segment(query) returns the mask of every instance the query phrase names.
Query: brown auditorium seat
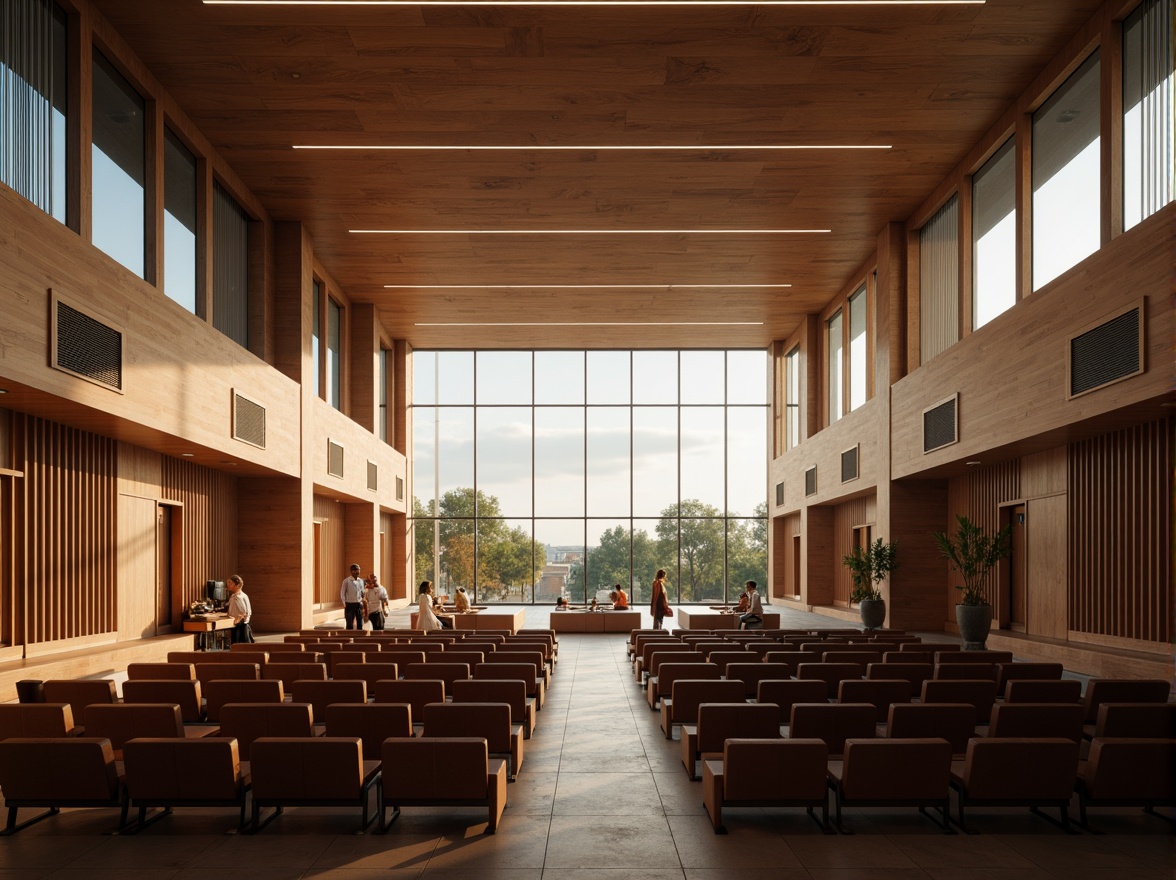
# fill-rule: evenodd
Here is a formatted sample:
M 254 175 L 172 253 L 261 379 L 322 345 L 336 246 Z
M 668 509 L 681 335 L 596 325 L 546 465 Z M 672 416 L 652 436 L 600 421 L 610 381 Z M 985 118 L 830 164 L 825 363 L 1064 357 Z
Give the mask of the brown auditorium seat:
M 382 680 L 377 682 L 374 694 L 374 703 L 401 703 L 410 705 L 414 723 L 421 723 L 425 705 L 435 702 L 444 702 L 449 691 L 444 681 L 440 679 L 427 679 L 413 680 L 401 679 L 399 680 Z
M 545 690 L 543 679 L 536 674 L 534 664 L 530 663 L 483 663 L 474 668 L 472 677 L 476 680 L 494 679 L 499 680 L 523 680 L 526 686 L 528 697 L 535 699 L 536 711 L 542 711 L 545 697 Z
M 1038 703 L 1047 702 L 1081 704 L 1082 682 L 1073 679 L 1053 680 L 1014 679 L 1008 681 L 1003 692 L 1004 701 L 1009 703 L 1018 702 L 1031 702 Z
M 285 696 L 284 687 L 281 681 L 271 680 L 250 681 L 246 680 L 213 680 L 208 682 L 204 690 L 206 717 L 209 723 L 219 723 L 222 709 L 227 703 L 283 703 Z
M 788 665 L 771 662 L 741 662 L 728 664 L 724 670 L 724 675 L 727 680 L 735 680 L 744 682 L 744 693 L 745 699 L 756 699 L 759 683 L 766 680 L 776 680 L 788 678 L 790 674 Z
M 419 664 L 409 664 L 403 668 L 404 678 L 408 680 L 431 679 L 437 679 L 444 680 L 448 689 L 455 680 L 467 679 L 471 677 L 471 667 L 465 663 L 452 663 L 437 661 L 429 661 Z
M 814 819 L 813 809 L 819 805 L 822 812 L 820 824 L 828 833 L 827 748 L 820 739 L 751 739 L 733 738 L 725 741 L 721 760 L 708 759 L 703 761 L 703 801 L 715 833 L 725 833 L 723 807 L 762 807 L 803 806 Z
M 190 663 L 132 663 L 127 666 L 127 680 L 162 680 L 166 679 L 191 680 L 196 678 L 195 665 Z
M 395 663 L 401 670 L 409 664 L 414 663 L 425 663 L 428 655 L 425 651 L 419 650 L 410 645 L 385 646 L 380 657 L 380 663 Z
M 928 680 L 923 683 L 921 695 L 921 703 L 971 703 L 976 709 L 976 725 L 987 725 L 996 696 L 996 680 Z
M 992 709 L 987 733 L 988 737 L 1012 738 L 1030 738 L 1041 737 L 1070 739 L 1077 743 L 1082 741 L 1082 708 L 1076 704 L 1046 703 L 1017 703 L 1005 704 L 997 703 Z
M 508 679 L 498 680 L 489 679 L 481 680 L 471 680 L 455 681 L 452 688 L 452 699 L 454 703 L 479 702 L 489 702 L 506 703 L 511 707 L 511 718 L 512 724 L 521 726 L 525 740 L 529 739 L 534 731 L 536 723 L 535 701 L 527 697 L 525 683 L 519 680 Z M 443 699 L 429 702 L 443 702 Z
M 393 662 L 381 662 L 349 663 L 339 664 L 336 668 L 335 678 L 343 680 L 362 680 L 366 682 L 369 694 L 374 693 L 376 682 L 383 680 L 394 680 L 398 678 L 398 664 Z
M 68 703 L 0 703 L 0 740 L 11 738 L 61 738 L 77 735 L 79 729 L 75 726 L 73 711 Z
M 231 806 L 239 809 L 238 830 L 244 829 L 246 818 L 246 798 L 250 785 L 249 775 L 242 770 L 237 740 L 231 737 L 212 737 L 200 739 L 185 739 L 136 737 L 124 745 L 124 758 L 127 796 L 131 804 L 139 809 L 138 828 L 148 825 L 147 812 L 152 806 L 165 809 L 157 818 L 168 814 L 176 807 L 202 807 Z
M 788 736 L 798 738 L 819 738 L 826 743 L 831 757 L 837 757 L 842 754 L 845 742 L 851 738 L 861 739 L 874 737 L 876 733 L 876 709 L 871 703 L 795 703 L 792 707 Z
M 957 793 L 959 824 L 966 832 L 965 806 L 1028 806 L 1037 814 L 1042 806 L 1059 808 L 1062 828 L 1069 830 L 1067 810 L 1073 791 L 1075 774 L 1078 763 L 1078 741 L 1063 737 L 1005 738 L 971 738 L 968 745 L 965 759 L 952 764 L 951 784 Z
M 281 681 L 285 690 L 289 693 L 295 681 L 304 680 L 312 680 L 327 681 L 327 667 L 325 663 L 281 663 L 268 663 L 263 667 L 262 676 L 264 680 L 276 680 Z
M 120 809 L 119 828 L 125 827 L 128 805 L 124 793 L 123 778 L 118 774 L 113 750 L 109 739 L 93 737 L 66 737 L 62 738 L 12 738 L 0 741 L 0 785 L 8 812 L 5 834 L 12 834 L 67 807 L 116 807 Z M 22 807 L 48 807 L 49 811 L 18 824 L 18 812 Z
M 162 738 L 199 738 L 215 732 L 215 728 L 207 725 L 192 725 L 185 727 L 179 705 L 172 703 L 121 703 L 117 704 L 95 704 L 87 707 L 85 717 L 87 735 L 110 739 L 117 760 L 126 742 L 138 736 Z
M 327 653 L 326 658 L 329 678 L 336 679 L 341 677 L 338 673 L 339 666 L 345 664 L 352 664 L 365 663 L 367 656 L 365 652 L 357 650 L 349 650 L 345 651 L 336 651 Z
M 998 693 L 1003 694 L 1009 681 L 1026 679 L 1035 680 L 1062 680 L 1063 668 L 1062 663 L 1035 662 L 998 663 Z
M 835 698 L 841 681 L 848 679 L 859 679 L 865 676 L 865 665 L 856 663 L 827 663 L 821 662 L 800 664 L 797 669 L 796 677 L 806 679 L 820 679 L 826 681 L 828 698 Z
M 984 650 L 936 650 L 935 655 L 935 664 L 964 663 L 990 663 L 994 664 L 1013 663 L 1013 653 L 1008 651 Z
M 402 806 L 486 806 L 488 810 L 487 834 L 495 833 L 507 801 L 507 777 L 505 760 L 489 758 L 486 740 L 474 737 L 448 737 L 444 738 L 388 738 L 382 745 L 382 760 L 384 765 L 397 768 L 397 772 L 385 774 L 382 783 L 382 810 L 393 809 L 392 818 L 382 826 L 385 831 L 399 817 Z
M 783 649 L 779 649 L 766 652 L 762 655 L 762 661 L 766 663 L 782 664 L 787 667 L 789 676 L 796 676 L 798 668 L 801 663 L 816 663 L 821 662 L 821 654 L 816 652 L 795 651 Z
M 1144 702 L 1165 703 L 1169 701 L 1170 687 L 1169 682 L 1165 680 L 1092 679 L 1087 684 L 1084 700 L 1084 723 L 1093 724 L 1097 722 L 1098 710 L 1103 703 L 1118 702 L 1126 702 L 1139 703 Z
M 697 762 L 708 758 L 715 759 L 721 755 L 725 741 L 730 738 L 781 738 L 781 716 L 779 706 L 763 703 L 701 703 L 698 709 L 697 724 L 683 724 L 681 734 L 681 752 L 682 760 L 689 778 L 696 779 Z
M 672 739 L 673 728 L 678 725 L 696 723 L 699 705 L 703 703 L 745 703 L 744 684 L 738 680 L 700 679 L 676 679 L 671 683 L 670 697 L 663 697 L 661 701 L 661 727 L 667 739 Z
M 295 681 L 291 689 L 291 698 L 293 702 L 312 704 L 315 718 L 319 720 L 325 719 L 326 707 L 332 703 L 358 703 L 367 701 L 367 684 L 361 680 L 352 681 L 340 679 L 326 681 Z
M 975 708 L 971 703 L 909 703 L 892 705 L 888 716 L 886 732 L 887 738 L 943 738 L 951 744 L 953 755 L 964 755 L 968 741 L 975 736 L 976 721 Z
M 1155 816 L 1154 807 L 1176 807 L 1176 739 L 1095 738 L 1091 743 L 1088 758 L 1079 764 L 1075 785 L 1079 795 L 1081 823 L 1088 826 L 1087 811 L 1089 806 L 1126 806 L 1141 807 Z
M 326 665 L 325 655 L 310 648 L 302 652 L 280 652 L 267 654 L 266 665 L 283 664 L 321 664 Z M 265 677 L 263 666 L 263 678 Z
M 965 679 L 972 680 L 989 679 L 994 682 L 998 682 L 998 666 L 994 663 L 984 662 L 982 663 L 944 663 L 935 665 L 933 678 L 937 680 L 961 680 Z
M 842 807 L 913 806 L 935 821 L 926 811 L 929 806 L 938 809 L 943 821 L 938 823 L 945 833 L 951 833 L 949 825 L 950 794 L 949 787 L 952 753 L 952 746 L 944 739 L 848 739 L 845 744 L 843 761 L 829 761 L 828 775 L 835 799 L 835 820 L 838 828 L 842 829 Z
M 423 734 L 424 738 L 472 736 L 486 739 L 490 757 L 508 757 L 507 778 L 514 779 L 520 770 L 524 755 L 523 737 L 521 725 L 512 724 L 509 704 L 500 703 L 485 703 L 464 702 L 460 703 L 434 703 L 425 706 L 423 718 Z
M 1092 737 L 1115 738 L 1129 738 L 1176 739 L 1176 704 L 1168 703 L 1103 703 L 1099 708 L 1098 720 L 1091 730 L 1088 726 L 1086 732 Z
M 670 697 L 674 681 L 682 679 L 701 679 L 720 680 L 720 667 L 712 663 L 698 662 L 670 662 L 660 664 L 657 668 L 657 674 L 650 677 L 648 681 L 646 696 L 651 709 L 656 710 L 662 699 Z
M 891 704 L 910 702 L 913 690 L 910 682 L 903 679 L 883 680 L 848 679 L 841 682 L 837 696 L 837 703 L 870 703 L 876 707 L 876 723 L 885 723 L 888 717 Z
M 250 771 L 252 787 L 252 829 L 255 833 L 288 806 L 359 806 L 362 810 L 360 834 L 366 829 L 378 811 L 368 810 L 372 790 L 379 784 L 381 761 L 363 759 L 361 740 L 357 737 L 312 737 L 262 737 L 254 741 L 251 748 Z M 261 813 L 265 807 L 275 807 L 275 811 L 262 824 Z
M 199 681 L 161 680 L 126 681 L 123 686 L 123 697 L 125 703 L 174 703 L 179 705 L 183 721 L 189 725 L 204 720 L 204 709 L 202 699 L 202 689 Z
M 777 704 L 780 708 L 782 718 L 787 725 L 791 716 L 791 708 L 796 703 L 812 703 L 827 702 L 827 683 L 819 679 L 768 679 L 758 682 L 756 702 Z
M 251 745 L 257 738 L 278 736 L 287 737 L 313 736 L 314 731 L 314 716 L 312 706 L 308 703 L 230 703 L 222 707 L 219 735 L 237 739 L 241 761 L 249 761 L 251 756 Z
M 257 663 L 201 663 L 195 664 L 195 677 L 204 687 L 210 680 L 261 680 L 261 665 Z
M 61 679 L 43 681 L 43 694 L 45 703 L 69 703 L 75 721 L 83 719 L 85 707 L 93 703 L 117 703 L 117 695 L 115 683 L 112 679 Z
M 366 703 L 334 703 L 326 707 L 325 726 L 325 735 L 329 737 L 360 737 L 363 747 L 364 760 L 380 760 L 380 753 L 383 740 L 389 737 L 408 737 L 413 735 L 411 706 L 400 703 Z

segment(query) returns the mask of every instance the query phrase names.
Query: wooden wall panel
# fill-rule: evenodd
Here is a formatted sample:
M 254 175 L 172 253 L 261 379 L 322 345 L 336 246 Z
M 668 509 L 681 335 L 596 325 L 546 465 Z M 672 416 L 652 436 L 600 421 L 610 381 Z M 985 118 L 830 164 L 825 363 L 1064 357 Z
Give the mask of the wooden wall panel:
M 1166 643 L 1172 637 L 1170 575 L 1171 557 L 1171 495 L 1173 420 L 1168 418 L 1070 445 L 1068 516 L 1070 528 L 1069 563 L 1070 587 L 1069 629 L 1078 633 Z
M 116 555 L 113 551 L 117 544 L 117 448 L 114 441 L 45 420 L 18 414 L 13 427 L 19 436 L 18 446 L 22 454 L 25 564 L 18 587 L 24 590 L 25 646 L 114 632 L 116 627 Z
M 1027 535 L 1027 608 L 1026 631 L 1031 635 L 1054 639 L 1065 639 L 1067 632 L 1067 501 L 1061 494 L 1028 500 L 1026 507 Z
M 944 603 L 943 581 L 946 564 L 939 556 L 930 537 L 931 532 L 943 528 L 949 506 L 949 489 L 944 481 L 906 481 L 890 483 L 878 505 L 888 510 L 889 540 L 898 543 L 897 561 L 900 567 L 890 576 L 887 594 L 887 626 L 918 630 L 940 630 L 949 614 L 953 619 L 957 592 L 953 588 L 946 608 Z
M 373 571 L 378 571 L 379 537 L 378 533 L 379 521 L 379 510 L 369 503 L 347 503 L 342 506 L 344 521 L 344 554 L 347 558 L 347 565 L 358 561 L 365 576 Z M 342 572 L 340 579 L 346 574 Z
M 159 498 L 162 478 L 162 456 L 158 453 L 127 443 L 118 442 L 118 491 L 122 494 L 154 499 Z
M 244 577 L 253 608 L 253 629 L 260 632 L 276 632 L 296 630 L 312 624 L 313 537 L 310 488 L 297 478 L 280 476 L 269 478 L 243 478 L 238 481 L 238 572 Z
M 238 571 L 238 479 L 220 472 L 182 460 L 164 457 L 162 463 L 161 499 L 182 504 L 182 557 L 179 604 L 181 610 L 193 601 L 204 598 L 206 579 L 222 580 Z
M 988 534 L 995 534 L 1000 528 L 1000 504 L 1020 498 L 1019 461 L 1010 461 L 975 469 L 961 479 L 967 482 L 964 506 L 950 506 L 948 520 L 943 527 L 950 534 L 956 529 L 956 515 L 965 515 L 974 523 L 981 526 Z M 986 599 L 995 607 L 997 603 L 997 578 L 994 570 L 983 590 Z M 958 574 L 949 570 L 947 587 L 951 606 L 957 603 L 959 595 L 955 588 L 958 582 Z
M 1020 471 L 1021 497 L 1027 499 L 1065 493 L 1067 488 L 1067 449 L 1065 445 L 1021 458 Z
M 832 507 L 807 507 L 802 514 L 802 524 L 803 534 L 802 545 L 804 556 L 802 567 L 803 586 L 802 601 L 811 605 L 829 605 L 833 603 L 834 579 L 833 549 L 834 545 L 834 512 Z
M 872 496 L 854 499 L 835 506 L 833 510 L 832 556 L 833 574 L 833 604 L 848 607 L 853 585 L 851 573 L 842 563 L 843 557 L 852 552 L 854 545 L 854 528 L 858 526 L 876 524 L 876 498 Z
M 340 605 L 339 588 L 342 581 L 348 575 L 348 566 L 353 562 L 359 562 L 362 566 L 364 561 L 347 559 L 345 551 L 345 514 L 344 505 L 332 498 L 315 493 L 313 500 L 313 520 L 320 525 L 320 553 L 317 580 L 318 587 L 314 599 L 315 604 Z
M 118 501 L 118 522 L 117 555 L 118 562 L 117 619 L 118 637 L 120 641 L 152 637 L 155 633 L 156 565 L 156 525 L 157 503 L 154 499 L 120 494 Z

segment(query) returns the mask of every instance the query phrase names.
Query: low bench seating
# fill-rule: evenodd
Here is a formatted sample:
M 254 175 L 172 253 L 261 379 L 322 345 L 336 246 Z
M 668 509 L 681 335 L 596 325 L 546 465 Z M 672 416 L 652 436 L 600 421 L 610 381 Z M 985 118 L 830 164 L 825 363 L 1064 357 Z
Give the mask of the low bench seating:
M 744 693 L 745 699 L 755 699 L 757 695 L 759 682 L 766 680 L 784 679 L 789 677 L 789 667 L 784 664 L 764 661 L 760 662 L 746 662 L 730 663 L 724 668 L 725 679 L 744 682 Z
M 117 771 L 113 749 L 108 739 L 95 737 L 66 737 L 62 738 L 10 738 L 0 742 L 0 788 L 3 792 L 8 813 L 4 835 L 10 835 L 49 816 L 57 814 L 64 807 L 116 807 L 120 809 L 119 828 L 125 827 L 128 808 L 123 779 Z M 48 811 L 18 824 L 18 810 L 23 807 L 47 807 Z
M 943 738 L 951 744 L 953 755 L 961 757 L 965 754 L 969 740 L 975 736 L 975 707 L 968 703 L 938 703 L 932 704 L 914 703 L 900 704 L 891 705 L 885 734 L 889 738 Z
M 68 703 L 0 703 L 0 740 L 14 737 L 19 738 L 62 738 L 75 735 L 79 732 L 74 722 L 73 711 Z
M 313 707 L 314 717 L 319 720 L 325 719 L 327 706 L 333 703 L 359 703 L 367 701 L 367 687 L 364 681 L 335 680 L 325 681 L 304 681 L 295 681 L 291 689 L 291 700 L 298 703 L 309 703 Z
M 670 697 L 674 682 L 683 679 L 701 679 L 718 680 L 722 677 L 720 667 L 712 663 L 698 662 L 663 662 L 657 665 L 655 673 L 648 678 L 646 697 L 651 710 L 658 710 L 661 699 Z M 659 658 L 664 655 L 654 655 Z
M 876 708 L 870 703 L 826 703 L 793 703 L 790 718 L 789 733 L 790 737 L 821 739 L 826 745 L 831 757 L 841 757 L 846 741 L 851 738 L 864 739 L 876 736 Z
M 166 679 L 191 680 L 196 678 L 195 664 L 189 663 L 132 663 L 127 666 L 127 680 L 157 680 Z
M 125 742 L 137 737 L 172 738 L 200 738 L 215 732 L 215 728 L 207 725 L 184 725 L 180 705 L 172 703 L 120 703 L 116 704 L 95 704 L 87 707 L 85 717 L 87 736 L 109 738 L 117 760 L 121 760 Z
M 1142 680 L 1092 679 L 1087 684 L 1084 703 L 1084 724 L 1097 724 L 1099 707 L 1104 703 L 1168 703 L 1170 686 L 1166 680 Z
M 260 737 L 251 746 L 250 772 L 252 787 L 252 830 L 254 834 L 288 806 L 360 806 L 362 810 L 361 824 L 356 832 L 362 834 L 375 816 L 382 814 L 382 798 L 379 784 L 381 761 L 364 761 L 359 737 Z M 261 812 L 266 807 L 274 807 L 276 811 L 261 823 Z M 376 791 L 376 812 L 369 811 L 370 793 Z
M 75 721 L 84 718 L 84 709 L 92 703 L 114 703 L 118 701 L 115 682 L 111 679 L 60 679 L 43 681 L 43 695 L 45 703 L 69 703 Z
M 928 680 L 923 683 L 920 702 L 927 703 L 947 702 L 952 703 L 971 703 L 976 711 L 976 725 L 987 725 L 996 697 L 996 680 Z
M 266 663 L 263 667 L 262 674 L 263 680 L 276 680 L 281 681 L 285 690 L 289 692 L 296 681 L 327 680 L 327 667 L 325 663 L 293 663 L 282 662 L 278 663 Z
M 838 703 L 871 703 L 876 709 L 876 723 L 886 723 L 891 705 L 897 703 L 909 703 L 913 692 L 911 683 L 903 679 L 888 680 L 880 679 L 871 680 L 859 679 L 850 679 L 840 682 L 837 697 Z
M 335 671 L 335 678 L 345 680 L 362 680 L 366 682 L 368 693 L 373 693 L 377 682 L 383 680 L 398 680 L 398 664 L 393 662 L 384 662 L 381 658 L 380 662 L 351 663 L 338 664 Z
M 987 735 L 991 737 L 1034 738 L 1051 737 L 1068 739 L 1077 743 L 1082 741 L 1082 708 L 1076 704 L 1045 703 L 994 704 L 990 718 Z
M 968 743 L 965 760 L 952 763 L 951 786 L 957 793 L 959 826 L 970 834 L 965 822 L 965 806 L 1029 806 L 1034 814 L 1042 815 L 1039 808 L 1050 806 L 1059 808 L 1062 829 L 1070 831 L 1067 810 L 1074 789 L 1074 777 L 1078 762 L 1078 741 L 1068 738 L 1042 736 L 1035 738 L 1007 737 L 972 738 Z
M 1038 703 L 1050 702 L 1080 705 L 1082 698 L 1082 685 L 1080 681 L 1071 679 L 1053 680 L 1023 679 L 1010 679 L 1002 690 L 1005 703 L 1029 702 Z
M 190 724 L 198 723 L 204 719 L 204 710 L 201 685 L 199 681 L 165 680 L 140 680 L 123 682 L 123 697 L 125 703 L 174 703 L 179 706 L 183 722 Z
M 536 711 L 541 711 L 544 703 L 546 690 L 542 678 L 537 675 L 533 663 L 482 663 L 473 669 L 473 680 L 520 680 L 524 682 L 528 698 L 534 698 Z
M 512 780 L 516 778 L 523 762 L 524 750 L 521 725 L 512 724 L 509 703 L 436 703 L 425 706 L 423 717 L 423 738 L 447 738 L 469 736 L 486 739 L 490 757 L 508 757 L 508 778 Z
M 207 721 L 211 723 L 219 723 L 223 707 L 230 703 L 283 703 L 285 696 L 283 684 L 280 680 L 260 680 L 256 681 L 242 680 L 212 680 L 204 687 L 206 716 Z
M 703 703 L 698 706 L 697 724 L 683 724 L 681 728 L 681 752 L 682 762 L 690 779 L 697 779 L 697 761 L 709 758 L 714 759 L 722 755 L 724 741 L 731 738 L 776 739 L 782 737 L 780 708 L 774 704 L 728 703 Z
M 661 727 L 667 739 L 672 739 L 673 728 L 678 725 L 697 722 L 698 706 L 703 703 L 744 703 L 744 684 L 740 681 L 731 681 L 715 679 L 692 679 L 677 679 L 671 683 L 670 697 L 663 697 L 661 701 Z
M 535 701 L 527 697 L 525 683 L 519 680 L 507 679 L 498 680 L 486 679 L 458 681 L 454 682 L 452 692 L 452 702 L 457 703 L 483 702 L 506 703 L 511 707 L 511 720 L 512 724 L 521 726 L 524 739 L 529 739 L 535 730 L 536 722 Z M 430 702 L 443 702 L 443 700 L 431 700 Z
M 827 769 L 830 787 L 834 790 L 835 820 L 838 830 L 849 833 L 842 825 L 842 807 L 916 806 L 922 814 L 936 821 L 927 811 L 928 806 L 939 809 L 943 822 L 936 822 L 946 834 L 952 834 L 949 823 L 950 794 L 949 785 L 953 747 L 945 740 L 936 738 L 898 739 L 850 739 L 845 743 L 844 761 L 830 760 Z
M 507 773 L 505 760 L 490 758 L 486 740 L 475 737 L 405 738 L 387 738 L 382 745 L 382 760 L 384 765 L 397 770 L 383 776 L 381 815 L 382 831 L 387 831 L 400 815 L 401 808 L 407 806 L 486 806 L 488 811 L 487 835 L 495 833 L 507 802 Z M 383 823 L 383 810 L 390 807 L 393 811 L 390 821 Z
M 1169 818 L 1155 812 L 1155 807 L 1176 807 L 1176 739 L 1162 738 L 1096 738 L 1091 741 L 1088 759 L 1079 763 L 1075 784 L 1079 797 L 1081 825 L 1088 828 L 1087 811 L 1089 806 L 1128 806 L 1143 807 L 1145 812 L 1171 822 Z
M 1168 703 L 1103 703 L 1099 708 L 1097 724 L 1084 727 L 1084 737 L 1176 739 L 1176 704 Z
M 307 703 L 231 703 L 222 707 L 219 736 L 236 738 L 238 745 L 239 756 L 242 761 L 251 761 L 251 743 L 262 737 L 308 737 L 314 734 L 313 723 L 314 717 L 311 705 Z
M 214 737 L 190 739 L 137 737 L 126 742 L 123 748 L 127 794 L 130 804 L 138 808 L 138 825 L 140 829 L 147 825 L 147 810 L 153 807 L 164 808 L 156 819 L 171 813 L 174 807 L 194 806 L 198 807 L 231 806 L 239 809 L 238 830 L 244 829 L 246 820 L 246 798 L 251 778 L 242 769 L 237 740 L 231 737 Z
M 721 760 L 703 760 L 703 802 L 716 834 L 726 833 L 722 812 L 724 807 L 803 806 L 815 821 L 813 810 L 818 805 L 821 809 L 820 825 L 828 834 L 832 831 L 828 823 L 827 750 L 821 739 L 756 739 L 732 738 L 725 741 Z
M 255 663 L 236 662 L 238 663 L 200 663 L 194 664 L 196 680 L 200 682 L 202 686 L 206 686 L 208 681 L 214 680 L 261 680 L 261 664 Z
M 409 737 L 413 735 L 411 706 L 400 703 L 366 703 L 333 703 L 326 707 L 325 722 L 325 735 L 329 737 L 357 737 L 361 739 L 364 759 L 379 761 L 383 740 L 389 737 Z

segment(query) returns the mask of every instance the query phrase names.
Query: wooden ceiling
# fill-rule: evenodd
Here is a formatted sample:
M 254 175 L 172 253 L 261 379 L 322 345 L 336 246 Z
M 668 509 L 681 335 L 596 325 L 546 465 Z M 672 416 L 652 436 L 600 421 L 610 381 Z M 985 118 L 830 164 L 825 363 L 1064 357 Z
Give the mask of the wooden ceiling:
M 389 330 L 418 347 L 757 347 L 790 334 L 804 314 L 821 310 L 869 256 L 886 221 L 904 221 L 1099 6 L 1098 0 L 990 0 L 980 5 L 879 6 L 517 7 L 209 6 L 197 0 L 95 0 L 97 6 L 276 219 L 304 221 L 323 265 L 353 301 L 377 303 Z M 888 150 L 723 150 L 723 146 L 892 145 Z M 298 151 L 294 145 L 416 146 L 415 150 Z M 352 229 L 455 230 L 448 234 L 353 234 Z M 829 229 L 830 233 L 683 233 L 716 230 Z M 501 151 L 435 150 L 432 146 L 502 146 Z M 469 232 L 593 230 L 547 234 L 473 234 Z M 539 151 L 531 146 L 584 146 L 583 150 Z M 683 151 L 640 149 L 667 146 L 701 147 Z

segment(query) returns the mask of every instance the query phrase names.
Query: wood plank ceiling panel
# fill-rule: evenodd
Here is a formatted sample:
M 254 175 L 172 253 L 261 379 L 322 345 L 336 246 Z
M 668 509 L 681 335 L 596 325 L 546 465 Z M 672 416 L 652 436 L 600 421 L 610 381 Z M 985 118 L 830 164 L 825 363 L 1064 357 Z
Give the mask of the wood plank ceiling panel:
M 818 312 L 867 258 L 884 223 L 904 220 L 1101 3 L 994 0 L 975 6 L 874 7 L 503 7 L 205 6 L 201 3 L 95 0 L 97 5 L 276 219 L 304 220 L 323 264 L 354 302 L 373 302 L 392 332 L 417 347 L 566 346 L 613 347 L 650 345 L 649 327 L 579 327 L 571 334 L 546 327 L 425 327 L 441 323 L 679 322 L 655 331 L 662 346 L 761 346 L 790 334 L 806 313 Z M 835 152 L 701 149 L 693 151 L 306 151 L 292 145 L 703 146 L 811 144 L 892 144 L 893 150 Z M 824 235 L 419 235 L 355 235 L 354 228 L 429 230 L 831 229 Z M 746 322 L 743 326 L 697 327 L 681 322 Z M 565 289 L 553 285 L 609 285 L 606 289 Z M 461 289 L 419 289 L 428 285 L 473 286 Z

